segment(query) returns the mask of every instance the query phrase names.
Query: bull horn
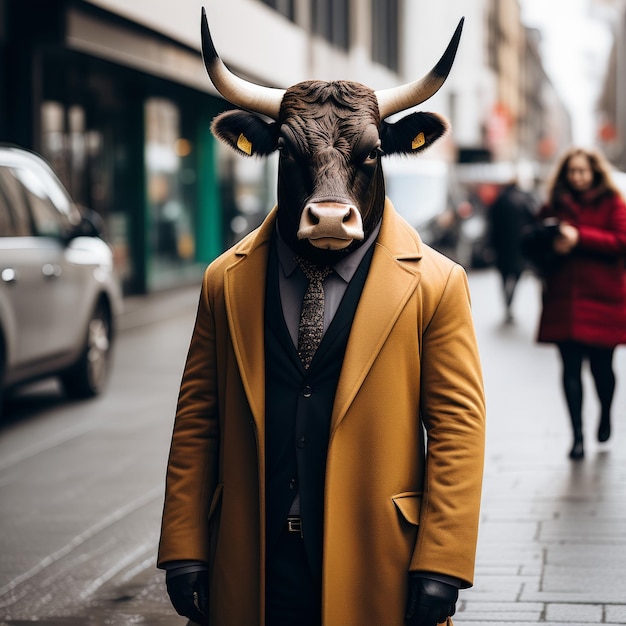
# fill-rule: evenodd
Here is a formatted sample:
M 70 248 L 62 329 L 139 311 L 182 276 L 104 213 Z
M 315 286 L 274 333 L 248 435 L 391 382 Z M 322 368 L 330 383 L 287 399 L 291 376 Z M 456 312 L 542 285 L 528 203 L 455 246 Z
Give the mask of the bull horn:
M 420 104 L 434 95 L 444 83 L 451 69 L 459 43 L 464 21 L 462 17 L 449 44 L 439 61 L 427 75 L 416 81 L 392 88 L 376 91 L 380 115 L 381 119 Z
M 201 22 L 202 53 L 205 66 L 211 80 L 218 92 L 228 101 L 233 104 L 254 112 L 266 115 L 275 120 L 278 119 L 281 103 L 285 90 L 260 86 L 242 79 L 230 72 L 219 56 L 214 46 L 208 25 L 205 8 L 203 6 Z

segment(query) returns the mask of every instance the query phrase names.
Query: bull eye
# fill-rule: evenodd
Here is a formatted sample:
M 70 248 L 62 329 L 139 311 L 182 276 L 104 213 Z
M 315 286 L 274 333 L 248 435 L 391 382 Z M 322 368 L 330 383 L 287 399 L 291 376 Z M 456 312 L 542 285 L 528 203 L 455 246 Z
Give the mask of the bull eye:
M 368 154 L 366 160 L 373 161 L 373 160 L 377 160 L 380 155 L 382 155 L 382 151 L 380 147 L 375 147 L 377 148 L 373 148 Z
M 286 141 L 282 137 L 278 139 L 277 145 L 277 149 L 279 153 L 281 158 L 289 158 L 290 156 L 290 152 Z

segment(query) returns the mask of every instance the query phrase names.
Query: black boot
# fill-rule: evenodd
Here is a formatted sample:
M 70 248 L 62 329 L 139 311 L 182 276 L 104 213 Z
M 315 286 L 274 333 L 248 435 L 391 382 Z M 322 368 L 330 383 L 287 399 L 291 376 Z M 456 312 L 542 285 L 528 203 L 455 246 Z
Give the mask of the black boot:
M 580 460 L 584 458 L 584 448 L 582 439 L 580 440 L 575 440 L 572 448 L 569 454 L 569 458 L 573 460 Z

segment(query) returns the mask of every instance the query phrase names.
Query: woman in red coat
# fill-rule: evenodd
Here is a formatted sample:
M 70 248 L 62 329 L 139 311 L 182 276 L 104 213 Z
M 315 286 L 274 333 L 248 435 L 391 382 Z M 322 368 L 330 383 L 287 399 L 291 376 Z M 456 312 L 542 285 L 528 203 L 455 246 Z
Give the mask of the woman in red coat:
M 581 460 L 584 456 L 582 424 L 583 391 L 581 373 L 583 360 L 588 359 L 601 407 L 597 438 L 602 442 L 609 440 L 611 429 L 611 406 L 615 388 L 615 376 L 612 363 L 615 346 L 626 342 L 626 275 L 624 270 L 626 255 L 626 204 L 611 180 L 609 166 L 598 152 L 575 147 L 565 154 L 557 168 L 549 192 L 548 203 L 541 209 L 540 217 L 558 219 L 558 231 L 553 241 L 554 261 L 546 276 L 538 341 L 557 344 L 563 364 L 562 382 L 572 425 L 574 442 L 569 457 Z

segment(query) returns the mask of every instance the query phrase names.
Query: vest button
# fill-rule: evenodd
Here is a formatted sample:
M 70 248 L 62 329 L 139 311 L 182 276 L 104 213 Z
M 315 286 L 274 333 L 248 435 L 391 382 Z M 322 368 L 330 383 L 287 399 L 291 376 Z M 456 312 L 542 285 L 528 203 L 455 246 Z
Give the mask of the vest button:
M 306 444 L 305 441 L 305 437 L 299 437 L 296 444 L 298 448 L 304 448 Z
M 304 387 L 302 391 L 302 395 L 306 398 L 307 398 L 311 397 L 312 393 L 312 388 L 308 385 Z
M 289 486 L 290 490 L 292 490 L 294 489 L 296 485 L 296 481 L 295 478 L 292 478 L 290 481 Z

